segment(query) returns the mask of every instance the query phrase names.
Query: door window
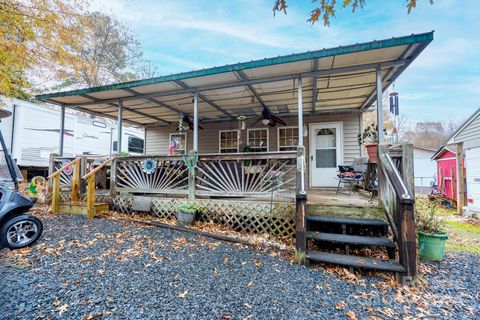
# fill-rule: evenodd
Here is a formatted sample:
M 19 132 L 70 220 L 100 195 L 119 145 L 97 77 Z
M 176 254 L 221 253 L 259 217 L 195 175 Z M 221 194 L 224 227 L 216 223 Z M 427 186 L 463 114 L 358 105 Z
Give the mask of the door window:
M 336 128 L 325 128 L 317 130 L 315 139 L 316 143 L 315 157 L 316 163 L 316 168 L 329 168 L 336 167 L 337 163 L 336 140 Z

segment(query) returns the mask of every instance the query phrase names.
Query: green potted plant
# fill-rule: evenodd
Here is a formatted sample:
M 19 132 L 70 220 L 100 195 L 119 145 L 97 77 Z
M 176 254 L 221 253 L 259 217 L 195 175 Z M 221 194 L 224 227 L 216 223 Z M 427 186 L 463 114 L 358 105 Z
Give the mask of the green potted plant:
M 205 207 L 195 202 L 187 202 L 179 205 L 177 215 L 177 220 L 180 224 L 185 225 L 190 225 L 194 222 L 197 215 L 199 214 L 203 214 L 205 211 Z
M 358 134 L 357 139 L 358 137 L 358 143 L 360 146 L 363 145 L 366 147 L 369 159 L 369 163 L 378 163 L 378 125 L 371 124 L 364 128 L 363 132 Z
M 445 230 L 445 220 L 440 218 L 436 215 L 438 207 L 437 201 L 430 201 L 425 204 L 418 202 L 416 211 L 419 247 L 419 254 L 421 258 L 433 261 L 441 261 L 444 259 L 445 251 L 445 246 L 448 236 Z

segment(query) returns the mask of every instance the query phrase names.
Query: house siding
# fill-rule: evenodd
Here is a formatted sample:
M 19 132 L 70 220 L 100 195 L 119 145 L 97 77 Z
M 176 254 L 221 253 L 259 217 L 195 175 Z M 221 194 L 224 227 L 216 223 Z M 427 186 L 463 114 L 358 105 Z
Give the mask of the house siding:
M 463 145 L 464 149 L 467 149 L 476 147 L 480 147 L 480 113 L 473 121 L 462 130 L 458 134 L 455 138 L 455 143 L 459 143 L 463 142 L 464 146 Z
M 308 129 L 309 125 L 314 123 L 335 122 L 342 122 L 343 128 L 343 164 L 352 164 L 355 157 L 361 156 L 361 150 L 357 142 L 357 136 L 360 131 L 361 125 L 361 114 L 337 114 L 335 115 L 326 115 L 304 116 L 304 122 Z M 199 121 L 204 130 L 199 130 L 199 153 L 219 153 L 219 130 L 239 130 L 239 125 L 238 121 L 228 121 L 216 123 L 203 123 Z M 146 154 L 155 154 L 168 155 L 169 139 L 169 135 L 176 132 L 176 123 L 168 126 L 154 126 L 146 128 Z M 269 142 L 269 151 L 278 151 L 278 127 L 268 128 Z M 240 153 L 247 142 L 247 130 L 242 130 L 240 140 Z M 193 131 L 187 130 L 187 150 L 191 150 L 193 143 Z M 259 122 L 253 126 L 256 119 L 247 119 L 247 128 L 266 128 Z M 288 126 L 297 126 L 297 117 L 283 118 Z M 304 138 L 304 144 L 306 148 L 306 159 L 309 159 L 309 136 Z M 308 170 L 306 170 L 306 181 L 308 181 Z

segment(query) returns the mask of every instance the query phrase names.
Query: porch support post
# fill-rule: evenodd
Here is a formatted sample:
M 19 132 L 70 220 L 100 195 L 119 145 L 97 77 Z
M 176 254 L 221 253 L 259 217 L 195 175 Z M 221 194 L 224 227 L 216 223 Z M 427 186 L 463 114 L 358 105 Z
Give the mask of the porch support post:
M 193 151 L 196 153 L 198 153 L 198 93 L 195 89 L 194 96 L 194 121 L 193 140 Z
M 383 89 L 382 84 L 381 68 L 380 65 L 377 65 L 376 70 L 376 75 L 377 103 L 376 101 L 377 109 L 377 116 L 378 134 L 378 138 L 379 144 L 383 144 L 384 142 L 384 130 L 383 115 L 382 94 Z
M 63 156 L 64 144 L 65 123 L 65 107 L 63 104 L 61 107 L 60 121 L 59 140 L 59 153 L 58 151 L 59 156 Z
M 305 221 L 307 197 L 305 189 L 305 148 L 303 144 L 303 96 L 302 79 L 300 76 L 298 79 L 298 132 L 297 163 L 297 174 L 296 178 L 297 182 L 296 199 L 296 252 L 295 257 L 298 264 L 303 265 L 307 263 L 307 255 L 306 230 Z
M 122 100 L 119 100 L 118 103 L 118 111 L 117 130 L 117 154 L 120 154 L 122 151 L 122 141 L 123 121 L 123 104 Z
M 463 150 L 463 142 L 455 144 L 457 148 L 456 153 L 456 162 L 457 192 L 456 197 L 457 195 L 457 214 L 462 214 L 462 208 L 466 205 L 465 192 L 465 184 L 464 165 L 463 161 L 464 157 Z
M 198 93 L 196 89 L 194 92 L 194 110 L 193 114 L 194 120 L 193 118 L 194 123 L 193 138 L 193 149 L 191 153 L 190 151 L 189 157 L 192 163 L 196 164 L 195 157 L 197 157 L 198 151 Z M 188 185 L 188 196 L 189 200 L 195 200 L 195 167 L 193 166 L 189 168 Z

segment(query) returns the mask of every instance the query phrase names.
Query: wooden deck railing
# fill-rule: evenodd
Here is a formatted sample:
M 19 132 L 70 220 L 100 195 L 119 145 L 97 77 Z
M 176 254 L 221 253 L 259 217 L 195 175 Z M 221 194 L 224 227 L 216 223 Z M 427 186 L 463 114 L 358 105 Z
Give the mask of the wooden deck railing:
M 385 211 L 387 219 L 393 234 L 394 240 L 397 243 L 399 251 L 399 262 L 404 267 L 405 271 L 401 279 L 403 283 L 414 281 L 417 274 L 417 265 L 416 226 L 414 212 L 415 195 L 413 191 L 413 152 L 410 144 L 403 144 L 400 149 L 400 154 L 397 149 L 392 149 L 392 155 L 389 154 L 386 146 L 380 146 L 379 155 L 379 196 L 381 204 Z
M 202 154 L 190 159 L 186 156 L 160 156 L 156 155 L 142 156 L 116 157 L 112 165 L 111 186 L 112 195 L 118 192 L 145 193 L 151 193 L 188 196 L 192 198 L 197 197 L 217 197 L 260 198 L 282 200 L 293 200 L 295 196 L 296 176 L 296 152 L 264 152 L 262 153 L 207 154 Z M 189 167 L 188 162 L 194 162 Z
M 95 197 L 96 177 L 96 173 L 101 170 L 109 164 L 114 158 L 115 157 L 111 157 L 105 161 L 97 167 L 92 170 L 83 176 L 82 175 L 82 179 L 88 181 L 87 186 L 87 218 L 92 219 L 94 218 L 95 202 Z
M 53 181 L 52 192 L 51 209 L 53 213 L 58 213 L 60 205 L 61 179 L 62 176 L 67 169 L 73 168 L 71 175 L 67 175 L 71 178 L 69 180 L 71 188 L 71 197 L 72 201 L 79 201 L 80 170 L 80 164 L 81 158 L 79 157 L 72 160 L 74 161 L 69 162 L 57 170 L 47 177 L 50 181 Z

